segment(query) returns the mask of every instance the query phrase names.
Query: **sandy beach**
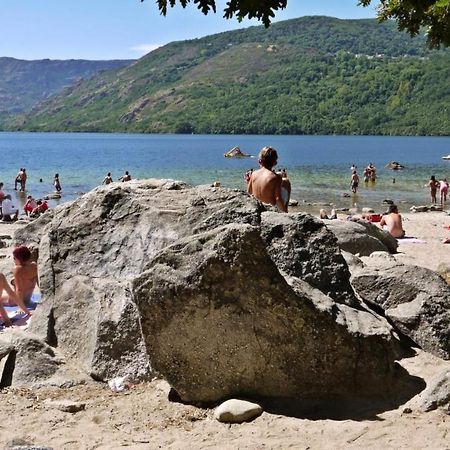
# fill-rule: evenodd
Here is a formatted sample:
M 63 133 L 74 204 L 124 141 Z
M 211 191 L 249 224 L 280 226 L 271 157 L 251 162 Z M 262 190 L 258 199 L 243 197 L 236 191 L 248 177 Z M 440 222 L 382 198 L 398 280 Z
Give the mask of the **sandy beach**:
M 142 383 L 120 393 L 113 393 L 107 384 L 91 382 L 71 388 L 50 388 L 35 390 L 6 388 L 0 391 L 0 406 L 2 413 L 0 444 L 3 448 L 8 445 L 17 444 L 39 445 L 56 449 L 113 449 L 126 447 L 132 449 L 166 448 L 171 449 L 204 448 L 237 449 L 314 449 L 359 448 L 380 449 L 384 448 L 433 449 L 449 448 L 450 416 L 441 410 L 424 413 L 417 409 L 418 395 L 394 409 L 387 407 L 375 413 L 370 405 L 339 417 L 314 419 L 266 412 L 252 422 L 238 425 L 221 424 L 214 419 L 212 409 L 203 409 L 168 401 L 169 386 L 162 379 L 146 383 Z M 404 264 L 415 264 L 435 271 L 441 263 L 450 267 L 450 244 L 444 244 L 443 240 L 450 237 L 450 230 L 443 227 L 450 225 L 450 215 L 444 212 L 403 213 L 404 226 L 408 236 L 416 238 L 416 242 L 401 244 L 395 258 Z M 450 363 L 418 350 L 416 356 L 399 362 L 412 374 L 424 378 L 426 382 L 444 370 L 450 370 Z M 11 240 L 7 239 L 21 224 L 7 224 L 0 222 L 0 239 L 10 244 L 0 250 L 0 269 L 9 279 L 11 272 Z M 49 399 L 78 401 L 85 405 L 84 410 L 73 414 L 50 407 L 44 402 Z

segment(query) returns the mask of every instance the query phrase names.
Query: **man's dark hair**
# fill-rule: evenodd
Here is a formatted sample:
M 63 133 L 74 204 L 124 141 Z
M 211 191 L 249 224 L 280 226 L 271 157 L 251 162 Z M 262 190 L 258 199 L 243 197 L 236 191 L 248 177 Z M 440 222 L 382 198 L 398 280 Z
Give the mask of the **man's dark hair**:
M 393 204 L 391 204 L 392 205 L 389 205 L 388 211 L 389 215 L 391 213 L 398 213 L 398 209 L 397 205 Z

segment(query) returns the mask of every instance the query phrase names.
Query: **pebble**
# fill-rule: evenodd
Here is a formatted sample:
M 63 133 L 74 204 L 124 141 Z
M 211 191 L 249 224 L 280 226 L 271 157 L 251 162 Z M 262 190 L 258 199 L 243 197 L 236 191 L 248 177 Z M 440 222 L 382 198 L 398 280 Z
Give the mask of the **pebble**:
M 48 399 L 44 400 L 44 405 L 49 408 L 57 409 L 64 412 L 75 413 L 84 410 L 86 405 L 85 403 L 68 400 L 63 400 L 55 401 Z
M 226 401 L 217 407 L 214 414 L 215 418 L 220 422 L 233 423 L 240 423 L 251 420 L 262 414 L 263 408 L 258 404 L 247 401 L 235 399 L 231 399 Z

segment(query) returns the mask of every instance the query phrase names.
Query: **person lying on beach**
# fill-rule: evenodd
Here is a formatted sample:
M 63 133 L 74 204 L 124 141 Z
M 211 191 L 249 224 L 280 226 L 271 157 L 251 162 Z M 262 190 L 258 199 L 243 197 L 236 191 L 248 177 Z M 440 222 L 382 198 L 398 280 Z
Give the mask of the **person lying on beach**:
M 390 205 L 388 210 L 388 214 L 384 214 L 379 223 L 382 229 L 385 225 L 387 230 L 394 238 L 401 238 L 405 237 L 405 232 L 402 225 L 402 220 L 401 216 L 398 212 L 398 207 L 394 204 Z
M 13 251 L 13 256 L 15 264 L 13 271 L 14 278 L 12 283 L 14 286 L 14 296 L 7 292 L 8 295 L 3 295 L 0 298 L 0 302 L 2 306 L 11 306 L 16 305 L 20 307 L 26 314 L 31 315 L 31 313 L 27 307 L 30 303 L 33 292 L 38 282 L 37 264 L 31 259 L 31 253 L 27 246 L 18 246 Z
M 283 180 L 281 176 L 273 171 L 273 167 L 277 164 L 278 156 L 277 151 L 271 147 L 265 147 L 260 151 L 259 158 L 260 168 L 252 173 L 246 190 L 256 198 L 264 203 L 270 204 L 278 207 L 279 210 L 283 212 L 288 212 L 289 192 L 286 187 L 283 187 Z

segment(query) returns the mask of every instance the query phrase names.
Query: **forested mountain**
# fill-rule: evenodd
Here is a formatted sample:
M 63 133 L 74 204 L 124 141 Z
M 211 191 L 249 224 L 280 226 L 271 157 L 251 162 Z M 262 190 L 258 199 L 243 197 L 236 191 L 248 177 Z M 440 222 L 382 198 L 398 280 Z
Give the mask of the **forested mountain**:
M 101 74 L 66 90 L 61 94 L 34 107 L 31 113 L 10 123 L 10 129 L 53 131 L 103 131 L 205 133 L 358 134 L 450 134 L 450 55 L 449 51 L 431 52 L 426 49 L 423 36 L 414 39 L 397 31 L 394 23 L 379 24 L 374 20 L 342 20 L 325 17 L 306 17 L 273 24 L 269 29 L 257 27 L 223 33 L 194 40 L 171 43 L 152 52 L 130 66 Z
M 125 66 L 133 62 L 132 60 L 91 61 L 85 60 L 35 60 L 31 61 L 5 57 L 0 57 L 0 114 L 24 112 L 37 102 L 47 98 L 69 86 L 73 85 L 82 79 L 88 79 L 99 72 Z

